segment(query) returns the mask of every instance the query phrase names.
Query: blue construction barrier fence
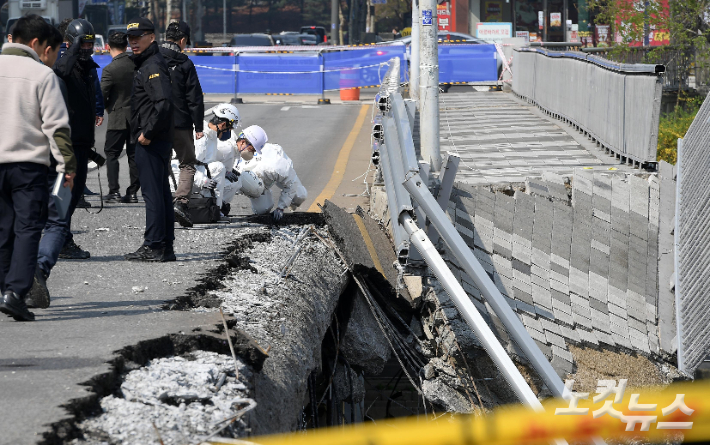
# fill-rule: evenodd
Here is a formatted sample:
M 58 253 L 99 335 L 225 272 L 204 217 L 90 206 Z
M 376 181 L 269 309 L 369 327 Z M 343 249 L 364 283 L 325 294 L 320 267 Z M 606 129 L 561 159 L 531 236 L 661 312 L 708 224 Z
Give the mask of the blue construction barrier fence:
M 402 58 L 400 78 L 407 79 L 408 69 L 404 45 L 384 45 L 368 47 L 313 51 L 296 51 L 292 53 L 250 52 L 229 53 L 222 48 L 216 53 L 208 55 L 189 55 L 196 67 L 204 93 L 240 94 L 247 93 L 298 94 L 321 94 L 325 91 L 357 88 L 378 87 L 387 69 L 387 62 L 394 57 Z M 440 83 L 497 81 L 498 75 L 496 45 L 441 45 L 439 49 L 440 59 Z M 101 69 L 112 61 L 109 55 L 95 55 L 94 59 Z

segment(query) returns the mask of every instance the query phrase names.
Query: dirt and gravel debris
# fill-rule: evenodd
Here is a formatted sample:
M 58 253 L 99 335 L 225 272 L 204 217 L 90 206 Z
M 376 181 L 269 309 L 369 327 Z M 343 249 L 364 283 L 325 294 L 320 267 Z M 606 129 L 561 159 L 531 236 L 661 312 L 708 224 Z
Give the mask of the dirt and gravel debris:
M 205 351 L 196 351 L 185 356 L 152 359 L 145 367 L 128 372 L 117 394 L 103 398 L 100 403 L 103 414 L 86 420 L 78 425 L 84 432 L 86 440 L 74 440 L 73 444 L 89 444 L 120 443 L 125 445 L 155 443 L 158 437 L 166 444 L 192 443 L 197 437 L 204 436 L 219 428 L 224 421 L 235 416 L 240 409 L 252 404 L 250 382 L 252 376 L 249 367 L 239 360 L 237 370 L 240 378 L 235 377 L 235 363 L 231 356 Z M 240 419 L 229 427 L 228 433 L 234 436 L 243 434 L 246 424 Z

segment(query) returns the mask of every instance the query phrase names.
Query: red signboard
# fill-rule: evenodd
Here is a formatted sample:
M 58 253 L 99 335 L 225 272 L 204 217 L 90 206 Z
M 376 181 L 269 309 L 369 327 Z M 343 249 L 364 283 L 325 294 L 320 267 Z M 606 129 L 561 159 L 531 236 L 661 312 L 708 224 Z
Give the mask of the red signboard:
M 451 25 L 450 4 L 449 2 L 445 2 L 437 5 L 438 27 L 439 31 L 451 31 Z

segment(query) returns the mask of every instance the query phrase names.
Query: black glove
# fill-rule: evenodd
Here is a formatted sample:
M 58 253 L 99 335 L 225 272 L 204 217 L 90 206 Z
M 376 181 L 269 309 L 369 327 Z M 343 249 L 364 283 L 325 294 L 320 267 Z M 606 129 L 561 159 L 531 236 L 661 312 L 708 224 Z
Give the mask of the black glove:
M 240 173 L 233 169 L 231 172 L 226 173 L 225 178 L 229 181 L 233 183 L 237 182 L 239 179 Z

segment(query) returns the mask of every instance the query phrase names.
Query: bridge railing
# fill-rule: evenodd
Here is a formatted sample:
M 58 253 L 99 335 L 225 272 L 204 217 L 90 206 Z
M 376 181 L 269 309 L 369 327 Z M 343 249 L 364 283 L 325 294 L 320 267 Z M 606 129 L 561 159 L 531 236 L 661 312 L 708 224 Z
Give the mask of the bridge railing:
M 520 48 L 516 49 L 513 80 L 513 91 L 521 97 L 535 104 L 548 113 L 570 123 L 597 141 L 599 145 L 625 161 L 641 164 L 655 163 L 661 102 L 663 65 L 631 64 L 619 63 L 580 52 L 550 51 L 542 49 Z

